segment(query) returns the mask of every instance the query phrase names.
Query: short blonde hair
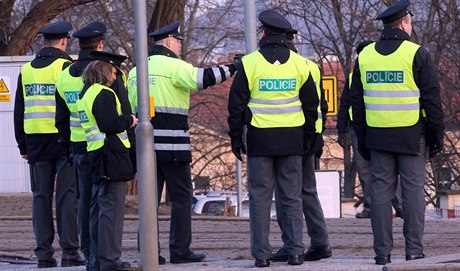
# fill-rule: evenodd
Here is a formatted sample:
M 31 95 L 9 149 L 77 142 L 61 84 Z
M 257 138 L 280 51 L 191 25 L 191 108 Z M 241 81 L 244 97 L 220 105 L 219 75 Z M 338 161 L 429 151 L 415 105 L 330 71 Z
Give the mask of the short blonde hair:
M 102 61 L 98 60 L 95 60 L 90 63 L 85 69 L 82 75 L 84 83 L 92 85 L 93 84 L 98 83 L 102 85 L 109 86 L 112 82 L 112 71 L 113 65 L 107 62 Z

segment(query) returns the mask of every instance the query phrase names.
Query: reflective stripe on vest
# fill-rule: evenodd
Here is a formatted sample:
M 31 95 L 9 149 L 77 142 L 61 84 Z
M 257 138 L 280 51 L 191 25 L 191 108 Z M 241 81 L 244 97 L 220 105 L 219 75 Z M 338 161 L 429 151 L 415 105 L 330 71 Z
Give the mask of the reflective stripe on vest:
M 69 120 L 70 128 L 70 140 L 73 142 L 82 142 L 86 141 L 86 135 L 81 125 L 79 116 L 76 107 L 76 102 L 78 101 L 80 92 L 84 85 L 82 77 L 75 77 L 70 74 L 70 68 L 72 65 L 62 71 L 59 75 L 58 79 L 56 83 L 57 90 L 59 94 L 66 104 L 70 114 Z
M 24 100 L 24 130 L 26 134 L 36 134 L 57 133 L 58 131 L 55 126 L 55 117 L 56 113 L 55 98 L 55 92 L 56 88 L 55 84 L 59 74 L 62 70 L 64 63 L 68 62 L 68 60 L 59 58 L 44 68 L 33 68 L 31 62 L 27 63 L 21 68 L 22 84 L 22 88 Z
M 180 130 L 176 130 L 158 129 L 154 129 L 153 134 L 155 135 L 153 136 L 168 137 L 188 137 L 190 136 L 189 131 Z
M 155 143 L 153 148 L 157 151 L 190 151 L 191 147 L 190 143 Z M 189 138 L 190 136 L 189 131 L 181 130 L 159 129 L 154 129 L 153 133 L 155 137 L 159 137 L 180 138 Z
M 161 106 L 155 106 L 155 112 L 160 113 L 178 114 L 181 115 L 188 115 L 189 111 L 188 109 L 177 108 L 173 108 Z
M 319 68 L 317 64 L 307 59 L 307 64 L 308 64 L 310 68 L 310 72 L 316 88 L 319 101 L 317 108 L 318 113 L 318 117 L 315 123 L 315 132 L 318 133 L 322 133 L 323 127 L 323 118 L 321 110 L 321 105 L 322 95 L 320 81 L 321 83 L 321 74 Z
M 80 121 L 70 120 L 70 128 L 72 131 L 72 127 L 76 128 L 80 128 L 82 127 Z M 74 142 L 78 142 L 76 141 L 71 141 Z
M 359 56 L 359 63 L 361 74 L 361 80 L 363 84 L 364 98 L 366 113 L 366 121 L 368 126 L 380 128 L 391 128 L 412 126 L 418 122 L 420 114 L 420 105 L 419 101 L 420 95 L 419 89 L 414 80 L 413 71 L 413 63 L 415 55 L 420 46 L 408 41 L 403 41 L 397 50 L 391 54 L 385 56 L 378 53 L 375 48 L 375 43 L 365 47 Z
M 189 144 L 181 144 L 163 143 L 154 143 L 154 149 L 157 151 L 191 151 L 191 145 Z
M 251 125 L 258 128 L 295 127 L 302 126 L 305 122 L 305 118 L 301 108 L 301 103 L 298 96 L 300 87 L 305 83 L 308 78 L 310 73 L 309 68 L 304 58 L 291 51 L 290 56 L 286 63 L 279 65 L 268 63 L 259 51 L 257 51 L 243 57 L 242 61 L 248 80 L 248 85 L 251 93 L 248 105 L 253 115 L 251 121 Z
M 27 120 L 42 119 L 51 118 L 55 117 L 55 113 L 51 112 L 36 112 L 34 113 L 24 113 L 24 119 Z
M 25 107 L 38 106 L 55 106 L 56 103 L 55 100 L 27 100 L 29 101 L 25 101 L 24 104 Z
M 103 89 L 110 91 L 114 94 L 116 103 L 116 108 L 119 115 L 121 115 L 121 105 L 118 98 L 111 88 L 98 84 L 94 84 L 89 88 L 87 90 L 82 98 L 78 100 L 76 106 L 79 113 L 80 120 L 82 127 L 85 131 L 86 135 L 87 147 L 88 152 L 96 150 L 102 148 L 106 137 L 105 133 L 101 132 L 97 124 L 96 118 L 92 113 L 92 109 L 94 101 L 99 94 Z M 121 132 L 117 134 L 117 135 L 123 144 L 126 148 L 130 148 L 130 143 L 126 131 Z

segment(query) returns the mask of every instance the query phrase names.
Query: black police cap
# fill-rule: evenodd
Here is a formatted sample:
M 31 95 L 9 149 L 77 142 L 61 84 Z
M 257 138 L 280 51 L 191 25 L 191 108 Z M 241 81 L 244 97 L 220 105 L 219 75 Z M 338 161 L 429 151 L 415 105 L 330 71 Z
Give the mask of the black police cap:
M 82 45 L 86 45 L 91 44 L 100 40 L 103 38 L 104 34 L 107 30 L 107 29 L 106 25 L 100 22 L 92 22 L 84 27 L 73 34 L 73 37 L 75 37 L 79 39 L 79 43 Z
M 403 17 L 408 14 L 413 15 L 409 9 L 410 4 L 410 0 L 400 0 L 388 8 L 376 17 L 377 20 L 382 20 L 383 24 L 388 24 L 393 22 Z
M 66 37 L 70 38 L 69 34 L 68 32 L 72 30 L 72 25 L 69 23 L 65 21 L 55 21 L 57 22 L 52 22 L 47 24 L 39 30 L 38 34 L 43 34 L 45 39 L 51 40 L 56 39 L 60 39 Z
M 110 63 L 118 67 L 120 67 L 122 62 L 126 60 L 127 58 L 126 56 L 112 53 L 103 51 L 91 51 L 90 53 L 90 57 L 94 60 L 98 60 Z
M 286 37 L 288 40 L 292 40 L 294 39 L 294 35 L 298 33 L 299 32 L 295 29 L 291 28 L 287 30 L 286 31 Z
M 177 39 L 182 40 L 185 38 L 180 33 L 179 31 L 180 23 L 181 22 L 177 21 L 173 23 L 165 26 L 149 34 L 149 36 L 153 37 L 155 41 L 161 40 L 166 38 L 169 37 L 174 37 Z
M 275 11 L 273 10 L 265 10 L 260 13 L 258 17 L 263 26 L 275 32 L 279 32 L 284 33 L 289 29 L 291 28 L 291 24 L 289 22 L 286 18 Z
M 299 32 L 295 29 L 291 28 L 287 30 L 286 30 L 285 34 L 287 41 L 287 47 L 291 50 L 297 53 L 298 51 L 293 42 L 294 36 L 294 35 L 298 33 Z

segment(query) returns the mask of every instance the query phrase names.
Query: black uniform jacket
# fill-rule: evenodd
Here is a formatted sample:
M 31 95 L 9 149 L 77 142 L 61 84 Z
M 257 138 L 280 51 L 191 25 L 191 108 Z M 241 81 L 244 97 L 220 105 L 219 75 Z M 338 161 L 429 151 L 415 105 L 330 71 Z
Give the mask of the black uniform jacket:
M 119 115 L 116 108 L 116 101 L 115 96 L 110 90 L 102 90 L 96 97 L 93 104 L 92 112 L 96 119 L 100 131 L 106 134 L 106 138 L 104 147 L 95 151 L 88 153 L 93 174 L 100 176 L 105 176 L 109 177 L 111 181 L 126 181 L 131 180 L 133 173 L 133 166 L 130 160 L 129 150 L 125 147 L 116 134 L 120 133 L 128 129 L 132 124 L 133 120 L 131 114 L 124 113 Z M 79 97 L 83 97 L 87 89 L 91 86 L 85 85 Z
M 252 114 L 247 106 L 250 98 L 250 93 L 247 77 L 242 64 L 235 77 L 230 90 L 228 105 L 229 115 L 228 119 L 229 129 L 229 134 L 232 146 L 241 146 L 243 141 L 243 125 L 248 124 L 247 142 L 248 150 L 248 156 L 272 156 L 303 155 L 307 149 L 310 149 L 313 142 L 315 131 L 315 122 L 318 118 L 317 108 L 319 101 L 314 82 L 311 74 L 300 90 L 299 97 L 302 103 L 302 108 L 305 115 L 306 121 L 305 125 L 300 127 L 278 128 L 257 128 L 250 125 Z M 268 36 L 261 39 L 259 46 L 259 51 L 268 62 L 273 63 L 277 60 L 281 63 L 288 62 L 290 51 L 287 47 L 287 43 L 284 36 Z
M 341 96 L 340 101 L 339 110 L 337 118 L 337 128 L 339 133 L 345 133 L 347 132 L 348 124 L 352 124 L 352 121 L 350 120 L 349 111 L 350 105 L 351 107 L 349 93 L 350 92 L 349 83 L 349 78 L 347 77 Z
M 70 128 L 69 124 L 70 112 L 65 102 L 60 95 L 56 91 L 56 127 L 59 132 L 60 141 L 70 142 Z M 110 88 L 116 93 L 121 104 L 122 112 L 123 113 L 131 115 L 132 113 L 131 107 L 129 103 L 127 90 L 123 82 L 121 72 L 118 71 L 117 78 L 111 86 Z M 91 50 L 83 50 L 79 52 L 78 61 L 71 65 L 70 70 L 70 74 L 74 77 L 81 77 L 84 70 L 93 59 L 90 56 Z M 86 142 L 72 142 L 73 151 L 78 154 L 82 154 L 86 153 Z M 134 127 L 127 130 L 132 149 L 135 149 L 135 140 Z
M 322 80 L 320 83 L 321 95 L 321 99 L 320 97 L 321 103 L 321 111 L 323 120 L 322 125 L 322 129 L 321 133 L 315 133 L 314 137 L 311 143 L 311 146 L 308 151 L 309 144 L 308 146 L 309 141 L 308 137 L 305 141 L 307 150 L 306 155 L 307 156 L 315 154 L 318 158 L 320 158 L 322 154 L 322 150 L 324 145 L 324 142 L 322 134 L 325 130 L 326 128 L 327 117 L 328 107 L 327 101 L 325 99 L 324 90 L 322 86 Z M 304 108 L 303 108 L 304 112 L 308 109 Z M 304 94 L 308 92 L 303 92 L 302 95 L 306 95 Z M 308 100 L 309 97 L 304 98 Z
M 359 68 L 359 56 L 355 63 L 350 94 L 350 100 L 352 105 L 354 126 L 357 133 L 359 145 L 361 149 L 365 146 L 366 148 L 383 151 L 415 155 L 420 153 L 420 140 L 423 130 L 434 138 L 442 138 L 444 128 L 439 86 L 437 72 L 429 54 L 424 48 L 419 48 L 415 55 L 413 63 L 413 69 L 414 79 L 416 84 L 420 90 L 420 102 L 421 108 L 424 108 L 426 113 L 426 119 L 421 116 L 419 122 L 414 125 L 409 127 L 393 128 L 373 128 L 366 125 L 363 95 L 363 86 L 360 79 L 361 75 Z M 377 42 L 376 47 L 377 52 L 383 55 L 388 55 L 394 52 L 404 40 L 409 40 L 409 35 L 401 29 L 385 29 L 381 35 L 381 40 Z
M 69 144 L 64 142 L 58 144 L 58 133 L 42 134 L 25 134 L 24 127 L 24 109 L 25 109 L 21 74 L 19 74 L 15 99 L 14 114 L 14 119 L 15 135 L 21 155 L 27 155 L 29 164 L 38 161 L 44 161 L 57 158 L 64 155 L 68 155 L 69 151 Z M 37 68 L 43 68 L 48 66 L 51 64 L 57 59 L 61 58 L 69 60 L 69 62 L 63 65 L 63 70 L 71 64 L 71 57 L 65 52 L 59 49 L 52 47 L 46 47 L 39 51 L 35 58 L 31 63 L 32 67 Z

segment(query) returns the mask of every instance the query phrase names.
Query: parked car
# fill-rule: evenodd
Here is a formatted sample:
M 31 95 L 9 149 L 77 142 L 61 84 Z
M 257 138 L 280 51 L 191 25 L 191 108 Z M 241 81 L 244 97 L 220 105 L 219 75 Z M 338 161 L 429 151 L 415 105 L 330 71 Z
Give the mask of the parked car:
M 195 206 L 199 199 L 204 198 L 207 196 L 205 195 L 200 194 L 196 195 L 193 195 L 192 204 L 192 210 L 194 210 Z
M 225 203 L 228 197 L 230 199 L 231 205 L 236 208 L 237 204 L 237 192 L 233 191 L 211 191 L 205 196 L 201 195 L 193 197 L 196 198 L 196 203 L 193 204 L 193 211 L 198 214 L 213 216 L 223 216 L 225 209 Z M 242 196 L 242 217 L 249 217 L 249 198 L 246 192 Z M 271 217 L 276 217 L 276 211 L 274 198 L 272 202 L 271 213 Z

